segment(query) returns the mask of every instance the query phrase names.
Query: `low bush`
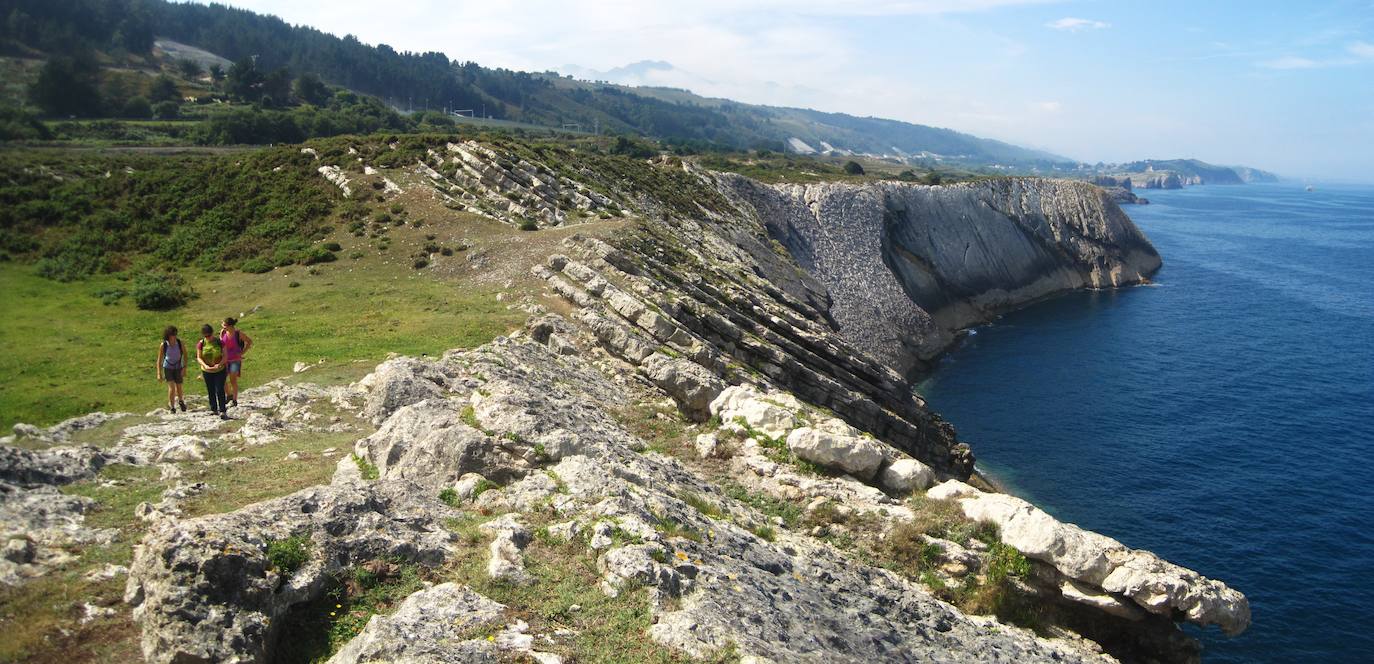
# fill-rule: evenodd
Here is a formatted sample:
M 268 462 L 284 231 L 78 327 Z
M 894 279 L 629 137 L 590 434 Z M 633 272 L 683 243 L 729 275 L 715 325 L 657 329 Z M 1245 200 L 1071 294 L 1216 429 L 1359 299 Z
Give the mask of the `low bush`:
M 337 255 L 328 249 L 324 247 L 316 245 L 310 247 L 303 252 L 299 262 L 305 265 L 313 265 L 321 263 L 332 262 L 337 261 Z
M 284 577 L 289 577 L 309 560 L 310 540 L 304 535 L 294 535 L 280 540 L 268 540 L 266 552 L 269 563 L 272 569 Z
M 173 273 L 145 273 L 134 279 L 133 296 L 138 308 L 148 310 L 163 311 L 180 307 L 196 296 L 195 292 L 180 275 Z
M 244 272 L 255 274 L 267 273 L 276 267 L 270 262 L 260 258 L 254 258 L 246 261 L 242 264 L 240 269 Z

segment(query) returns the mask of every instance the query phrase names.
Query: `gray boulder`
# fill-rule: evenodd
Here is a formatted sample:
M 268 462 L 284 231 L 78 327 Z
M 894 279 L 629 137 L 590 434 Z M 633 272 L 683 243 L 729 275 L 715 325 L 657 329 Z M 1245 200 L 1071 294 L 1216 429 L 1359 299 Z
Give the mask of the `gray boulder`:
M 92 446 L 55 448 L 44 450 L 33 450 L 0 444 L 0 481 L 26 486 L 35 485 L 59 485 L 91 477 L 112 460 L 103 452 Z
M 903 458 L 895 461 L 880 473 L 879 482 L 883 488 L 895 494 L 905 494 L 914 491 L 923 491 L 934 483 L 936 478 L 934 471 L 928 466 L 917 460 L 909 458 Z
M 704 367 L 687 359 L 670 357 L 660 352 L 652 355 L 643 362 L 640 369 L 652 382 L 675 400 L 686 415 L 698 421 L 704 421 L 710 417 L 710 403 L 727 387 L 723 381 Z
M 400 357 L 386 361 L 359 382 L 359 386 L 368 391 L 362 414 L 373 422 L 378 423 L 401 407 L 432 398 L 441 397 L 451 382 L 451 373 L 436 362 L 409 357 Z
M 467 473 L 478 473 L 501 484 L 523 475 L 527 467 L 519 451 L 510 449 L 511 442 L 491 437 L 465 423 L 462 418 L 461 403 L 440 398 L 427 400 L 401 408 L 388 418 L 377 432 L 357 442 L 354 452 L 377 467 L 383 479 L 407 479 L 422 485 L 439 488 L 451 486 Z
M 864 480 L 871 479 L 885 460 L 890 452 L 882 443 L 862 435 L 859 431 L 834 418 L 822 421 L 811 427 L 801 427 L 794 430 L 786 437 L 788 448 L 800 458 L 825 467 L 839 470 Z
M 384 481 L 315 487 L 229 513 L 186 520 L 156 519 L 134 555 L 124 601 L 134 606 L 134 618 L 143 626 L 142 649 L 147 662 L 158 664 L 190 662 L 267 662 L 284 618 L 293 605 L 319 598 L 335 574 L 367 561 L 386 558 L 437 566 L 447 556 L 452 536 L 442 523 L 455 513 L 407 481 Z M 308 560 L 296 570 L 275 569 L 267 554 L 269 543 L 295 537 L 307 539 Z
M 328 660 L 328 664 L 405 663 L 410 664 L 495 663 L 501 660 L 497 645 L 482 638 L 470 638 L 473 633 L 485 627 L 500 625 L 505 607 L 463 586 L 451 583 L 445 583 L 411 594 L 391 616 L 373 616 L 361 633 Z

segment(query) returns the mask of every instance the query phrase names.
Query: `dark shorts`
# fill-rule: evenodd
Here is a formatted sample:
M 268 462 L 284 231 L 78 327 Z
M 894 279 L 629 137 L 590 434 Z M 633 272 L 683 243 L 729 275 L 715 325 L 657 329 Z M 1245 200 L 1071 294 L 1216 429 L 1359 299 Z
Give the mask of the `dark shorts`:
M 184 368 L 168 368 L 164 367 L 162 371 L 165 380 L 170 383 L 182 384 L 183 380 Z
M 238 361 L 231 361 L 227 362 L 227 371 L 229 374 L 238 375 L 241 373 L 241 369 L 242 361 L 240 360 Z

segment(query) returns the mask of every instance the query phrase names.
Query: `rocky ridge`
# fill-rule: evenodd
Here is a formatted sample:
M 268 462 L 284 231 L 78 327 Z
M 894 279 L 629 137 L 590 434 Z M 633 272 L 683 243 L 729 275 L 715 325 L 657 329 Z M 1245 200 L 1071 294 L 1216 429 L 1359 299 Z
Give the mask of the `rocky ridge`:
M 140 506 L 149 532 L 135 551 L 125 595 L 141 627 L 147 661 L 271 661 L 319 603 L 355 592 L 357 569 L 413 569 L 427 583 L 334 649 L 331 661 L 486 661 L 519 656 L 551 663 L 578 652 L 577 605 L 558 600 L 559 575 L 585 569 L 601 600 L 646 608 L 645 621 L 618 637 L 718 661 L 1080 661 L 1197 659 L 1196 645 L 1173 624 L 1182 619 L 1240 632 L 1249 624 L 1247 600 L 1225 585 L 968 484 L 974 457 L 949 426 L 915 397 L 900 371 L 948 344 L 959 327 L 1061 289 L 1134 284 L 1158 266 L 1158 254 L 1100 190 L 1087 184 L 1011 180 L 942 187 L 897 185 L 770 187 L 661 160 L 645 166 L 719 196 L 690 206 L 626 194 L 618 205 L 645 218 L 606 241 L 576 235 L 531 271 L 547 288 L 547 299 L 526 293 L 527 328 L 482 347 L 431 358 L 391 358 L 353 386 L 329 388 L 274 383 L 254 393 L 260 410 L 235 434 L 235 445 L 328 424 L 310 416 L 315 404 L 329 404 L 377 427 L 340 458 L 332 482 L 222 514 L 182 518 L 175 505 L 194 485 L 171 489 L 160 504 Z M 191 464 L 223 435 L 157 418 L 125 429 L 118 443 L 86 453 L 52 437 L 42 454 L 0 447 L 3 478 L 32 496 L 111 464 Z M 1053 617 L 1034 632 L 1010 624 L 1029 605 Z M 454 157 L 479 173 L 492 155 L 474 148 Z M 970 616 L 949 602 L 1002 617 Z M 290 542 L 300 559 L 277 555 Z
M 764 186 L 743 178 L 726 178 L 724 183 L 753 207 L 758 219 L 806 271 L 822 283 L 833 300 L 831 311 L 839 332 L 872 357 L 905 372 L 948 348 L 959 330 L 988 321 L 1005 311 L 1053 294 L 1073 289 L 1118 287 L 1144 282 L 1162 263 L 1151 244 L 1101 189 L 1081 182 L 1011 178 L 933 187 L 895 183 L 860 185 L 821 184 Z

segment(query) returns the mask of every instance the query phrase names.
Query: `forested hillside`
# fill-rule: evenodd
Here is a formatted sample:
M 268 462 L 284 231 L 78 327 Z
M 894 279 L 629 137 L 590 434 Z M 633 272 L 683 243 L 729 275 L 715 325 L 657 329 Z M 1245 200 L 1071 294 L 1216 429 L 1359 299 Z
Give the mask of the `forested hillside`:
M 1063 158 L 951 131 L 900 122 L 804 110 L 750 105 L 682 94 L 668 98 L 630 88 L 575 81 L 550 73 L 533 73 L 487 68 L 472 62 L 452 61 L 443 53 L 398 51 L 389 45 L 367 45 L 352 36 L 337 37 L 309 27 L 290 25 L 278 18 L 218 5 L 181 4 L 155 0 L 13 0 L 0 28 L 0 47 L 6 55 L 22 57 L 68 56 L 78 75 L 89 79 L 93 53 L 108 54 L 106 65 L 149 53 L 156 38 L 166 38 L 201 48 L 262 73 L 264 87 L 288 82 L 303 74 L 316 74 L 325 82 L 377 97 L 403 109 L 471 109 L 492 118 L 554 126 L 574 124 L 611 133 L 640 134 L 692 149 L 766 149 L 783 152 L 793 136 L 816 145 L 823 140 L 840 149 L 868 153 L 929 152 L 958 157 L 965 163 L 1050 164 Z M 57 115 L 110 115 L 108 111 L 83 113 L 64 108 Z

